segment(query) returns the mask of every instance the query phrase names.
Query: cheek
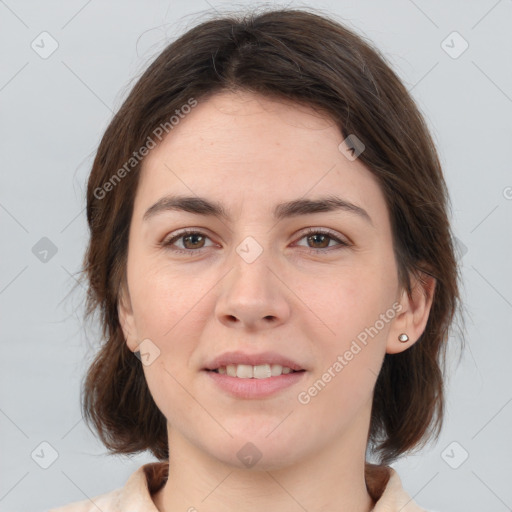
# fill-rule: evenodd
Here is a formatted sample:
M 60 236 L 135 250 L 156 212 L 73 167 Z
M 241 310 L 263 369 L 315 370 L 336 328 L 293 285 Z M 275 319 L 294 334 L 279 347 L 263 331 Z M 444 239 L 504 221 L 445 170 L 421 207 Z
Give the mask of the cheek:
M 325 422 L 326 418 L 338 418 L 324 428 L 332 428 L 333 432 L 342 427 L 358 414 L 360 410 L 371 403 L 375 384 L 385 353 L 386 339 L 390 324 L 380 320 L 380 315 L 391 308 L 381 308 L 382 298 L 357 294 L 354 289 L 354 294 L 344 295 L 340 292 L 337 297 L 337 307 L 323 310 L 330 311 L 325 320 L 334 332 L 322 337 L 316 337 L 317 364 L 311 377 L 296 398 L 310 418 L 318 418 L 320 422 Z
M 310 307 L 322 320 L 324 335 L 320 336 L 312 330 L 309 335 L 316 339 L 317 360 L 322 362 L 315 370 L 316 376 L 320 378 L 319 388 L 330 388 L 325 394 L 325 400 L 335 399 L 337 403 L 345 402 L 345 406 L 362 400 L 370 396 L 384 356 L 388 332 L 396 313 L 392 306 L 394 302 L 394 278 L 392 272 L 385 279 L 379 266 L 372 268 L 367 266 L 363 269 L 351 268 L 321 287 L 317 287 Z
M 210 290 L 205 280 L 191 276 L 187 279 L 175 269 L 170 269 L 160 262 L 154 262 L 154 264 L 142 264 L 129 270 L 129 279 L 133 308 L 137 325 L 137 330 L 141 336 L 163 340 L 173 339 L 190 321 L 188 316 L 193 315 L 199 301 Z
M 316 280 L 314 286 L 312 281 L 310 287 L 315 292 L 311 296 L 311 309 L 323 320 L 326 330 L 330 334 L 331 344 L 341 349 L 346 341 L 356 338 L 359 333 L 372 326 L 392 305 L 394 298 L 394 281 L 392 277 L 388 278 L 384 277 L 382 269 L 378 267 L 365 266 L 360 268 L 354 267 L 343 269 L 335 275 L 323 281 L 321 285 Z M 329 340 L 329 335 L 324 338 Z

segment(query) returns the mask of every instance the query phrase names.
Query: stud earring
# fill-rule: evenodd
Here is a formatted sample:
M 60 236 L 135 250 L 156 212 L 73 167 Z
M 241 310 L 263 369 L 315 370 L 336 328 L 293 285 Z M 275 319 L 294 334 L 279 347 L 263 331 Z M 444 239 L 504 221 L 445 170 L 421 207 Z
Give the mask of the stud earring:
M 408 335 L 404 333 L 403 333 L 399 335 L 398 338 L 401 343 L 405 343 L 410 340 L 409 339 Z

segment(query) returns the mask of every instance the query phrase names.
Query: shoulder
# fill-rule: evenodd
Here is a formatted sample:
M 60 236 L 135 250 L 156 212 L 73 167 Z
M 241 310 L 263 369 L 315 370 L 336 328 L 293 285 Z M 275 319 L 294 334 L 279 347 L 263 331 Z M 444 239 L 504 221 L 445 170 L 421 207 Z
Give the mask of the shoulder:
M 153 502 L 151 495 L 161 487 L 166 479 L 168 474 L 168 463 L 161 462 L 146 464 L 138 468 L 130 477 L 123 487 L 94 497 L 89 499 L 78 501 L 56 508 L 51 509 L 47 512 L 98 512 L 98 510 L 112 512 L 124 512 L 128 510 L 136 510 L 139 512 L 158 512 Z

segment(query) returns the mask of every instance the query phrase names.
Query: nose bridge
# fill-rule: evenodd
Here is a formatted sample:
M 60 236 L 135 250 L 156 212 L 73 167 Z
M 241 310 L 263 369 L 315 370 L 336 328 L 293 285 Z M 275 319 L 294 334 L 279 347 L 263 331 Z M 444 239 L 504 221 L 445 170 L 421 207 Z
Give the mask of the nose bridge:
M 220 321 L 231 324 L 235 323 L 246 326 L 275 325 L 285 320 L 289 314 L 289 306 L 281 283 L 274 274 L 276 272 L 271 249 L 259 243 L 255 237 L 248 236 L 234 248 L 229 261 L 231 270 L 223 281 L 221 292 L 217 302 L 216 313 Z

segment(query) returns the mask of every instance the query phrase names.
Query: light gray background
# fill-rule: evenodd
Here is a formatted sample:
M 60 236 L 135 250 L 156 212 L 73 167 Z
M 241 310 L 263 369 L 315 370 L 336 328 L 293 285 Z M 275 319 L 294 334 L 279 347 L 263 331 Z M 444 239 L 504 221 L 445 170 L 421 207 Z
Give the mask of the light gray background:
M 0 200 L 1 242 L 0 256 L 1 368 L 0 407 L 0 511 L 37 511 L 94 496 L 123 485 L 131 473 L 151 456 L 126 458 L 106 456 L 106 451 L 84 425 L 79 408 L 80 381 L 94 352 L 95 332 L 84 333 L 82 318 L 83 288 L 70 294 L 80 267 L 87 237 L 84 207 L 85 184 L 95 149 L 107 124 L 138 76 L 164 45 L 193 25 L 201 13 L 230 8 L 235 4 L 218 0 L 156 1 L 45 1 L 0 0 L 0 42 L 1 168 Z M 312 1 L 307 4 L 330 12 L 373 41 L 384 52 L 413 95 L 426 118 L 438 147 L 453 201 L 453 225 L 461 249 L 469 342 L 461 364 L 451 363 L 446 422 L 439 443 L 396 464 L 406 489 L 423 507 L 444 512 L 512 510 L 511 461 L 512 390 L 510 373 L 512 313 L 511 244 L 512 196 L 512 70 L 512 0 L 458 1 L 395 0 L 386 2 L 345 0 L 341 1 Z M 45 60 L 30 47 L 33 40 L 42 47 L 40 33 L 47 30 L 60 46 Z M 31 249 L 45 236 L 55 245 L 58 252 L 43 263 Z M 46 440 L 59 454 L 48 470 L 35 463 L 51 462 L 51 451 L 38 445 Z M 451 32 L 457 31 L 470 47 L 455 59 L 465 42 Z

